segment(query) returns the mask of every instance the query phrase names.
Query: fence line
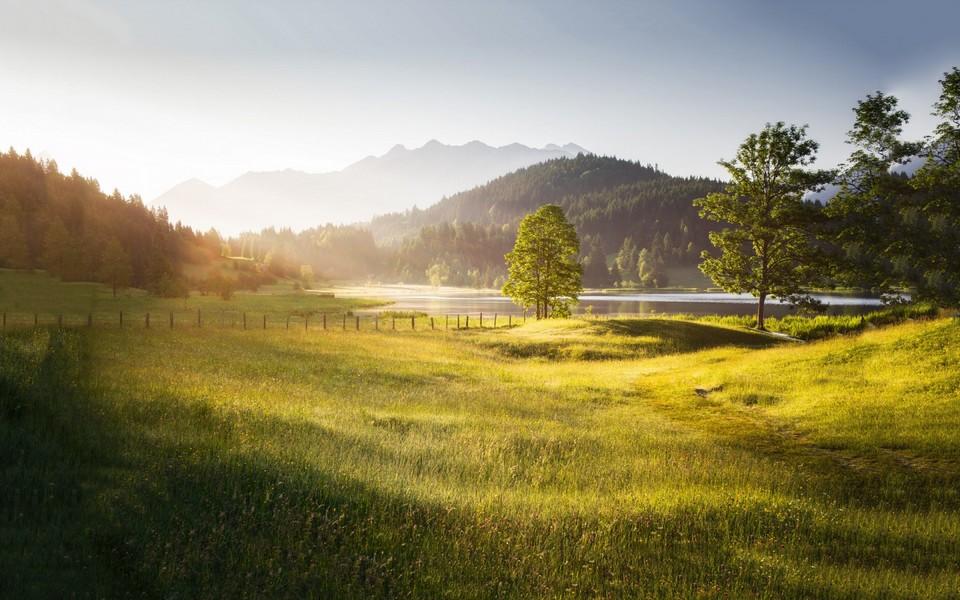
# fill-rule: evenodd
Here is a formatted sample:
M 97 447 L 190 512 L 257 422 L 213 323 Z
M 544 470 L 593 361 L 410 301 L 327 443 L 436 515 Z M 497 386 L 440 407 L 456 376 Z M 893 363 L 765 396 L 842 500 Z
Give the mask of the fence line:
M 178 329 L 234 329 L 249 330 L 288 329 L 302 321 L 304 331 L 352 330 L 381 332 L 380 321 L 382 315 L 378 313 L 358 314 L 352 312 L 334 313 L 319 313 L 320 320 L 315 319 L 318 313 L 294 313 L 227 311 L 205 311 L 199 310 L 132 313 L 128 311 L 104 312 L 66 313 L 3 311 L 0 320 L 0 331 L 35 328 L 49 328 Z M 390 314 L 390 331 L 437 331 L 510 328 L 526 321 L 526 315 L 517 318 L 515 323 L 512 314 L 502 317 L 495 313 L 491 316 L 480 313 L 471 325 L 470 314 L 443 314 L 442 329 L 435 315 L 414 315 L 400 320 L 399 327 L 397 314 Z M 328 314 L 335 318 L 340 317 L 339 327 L 328 328 Z M 349 317 L 353 318 L 353 327 L 347 327 Z M 253 319 L 248 321 L 248 313 Z

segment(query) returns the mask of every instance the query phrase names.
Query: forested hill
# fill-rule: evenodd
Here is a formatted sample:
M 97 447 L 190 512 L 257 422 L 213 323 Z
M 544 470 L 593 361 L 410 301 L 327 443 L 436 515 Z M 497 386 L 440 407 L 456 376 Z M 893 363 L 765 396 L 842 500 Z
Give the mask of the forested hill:
M 118 287 L 135 286 L 166 296 L 184 294 L 187 284 L 182 275 L 183 263 L 190 261 L 208 261 L 210 256 L 219 256 L 221 240 L 214 232 L 211 237 L 198 236 L 189 228 L 168 221 L 165 211 L 148 209 L 137 195 L 125 198 L 118 193 L 104 194 L 94 179 L 84 177 L 75 171 L 68 175 L 60 173 L 55 162 L 35 159 L 28 151 L 21 155 L 12 149 L 7 153 L 0 152 L 0 268 L 29 269 L 42 268 L 66 281 L 101 281 Z
M 574 158 L 560 158 L 521 169 L 473 189 L 445 198 L 429 208 L 385 215 L 372 220 L 371 229 L 378 242 L 401 245 L 401 260 L 410 264 L 409 272 L 416 274 L 423 265 L 413 257 L 428 255 L 420 247 L 436 244 L 437 235 L 451 232 L 449 225 L 472 223 L 511 237 L 517 223 L 524 215 L 547 203 L 560 204 L 580 235 L 589 284 L 600 285 L 617 281 L 641 281 L 639 255 L 646 249 L 647 269 L 652 261 L 660 266 L 695 263 L 700 251 L 707 248 L 709 225 L 701 219 L 691 201 L 722 188 L 722 182 L 709 179 L 671 176 L 652 166 L 612 157 L 580 154 Z M 611 258 L 615 254 L 620 254 L 614 264 L 619 272 L 612 273 L 605 282 L 597 264 L 601 255 Z M 470 257 L 451 257 L 456 261 Z

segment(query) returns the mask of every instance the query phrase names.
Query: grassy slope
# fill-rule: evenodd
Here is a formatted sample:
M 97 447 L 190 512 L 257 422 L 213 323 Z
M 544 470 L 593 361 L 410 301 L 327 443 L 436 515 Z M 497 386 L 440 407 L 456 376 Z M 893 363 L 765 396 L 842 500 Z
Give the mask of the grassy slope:
M 177 319 L 191 323 L 198 309 L 213 314 L 224 312 L 231 314 L 239 311 L 289 313 L 337 312 L 357 307 L 378 305 L 383 302 L 354 298 L 330 298 L 293 292 L 289 285 L 264 286 L 260 292 L 236 292 L 231 300 L 226 301 L 214 294 L 204 296 L 195 292 L 188 298 L 161 298 L 149 295 L 142 290 L 128 289 L 113 297 L 110 287 L 95 283 L 62 283 L 41 271 L 29 272 L 0 269 L 0 310 L 15 313 L 21 321 L 28 318 L 32 322 L 32 313 L 39 312 L 43 321 L 49 322 L 61 313 L 77 318 L 83 318 L 92 311 L 97 319 L 116 321 L 121 310 L 132 319 L 138 318 L 147 312 L 163 315 L 170 311 L 178 312 Z
M 513 331 L 328 334 L 275 331 L 109 331 L 7 336 L 1 369 L 7 399 L 0 428 L 3 455 L 17 457 L 0 475 L 0 489 L 14 490 L 0 505 L 0 566 L 19 596 L 67 595 L 74 590 L 194 597 L 257 596 L 461 596 L 954 597 L 960 586 L 960 374 L 960 325 L 945 320 L 911 323 L 811 344 L 780 343 L 755 334 L 699 323 L 647 320 L 534 324 Z

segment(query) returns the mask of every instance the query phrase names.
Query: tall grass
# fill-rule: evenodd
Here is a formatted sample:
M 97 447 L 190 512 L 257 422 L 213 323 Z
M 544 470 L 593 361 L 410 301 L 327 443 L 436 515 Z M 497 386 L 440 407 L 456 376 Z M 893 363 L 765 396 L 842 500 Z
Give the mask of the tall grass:
M 911 319 L 928 319 L 936 317 L 939 311 L 936 306 L 924 303 L 912 304 L 894 305 L 860 315 L 789 315 L 782 317 L 772 317 L 765 319 L 765 325 L 768 330 L 785 334 L 798 339 L 808 340 L 819 339 L 835 335 L 859 332 L 869 328 L 898 323 Z M 687 315 L 679 315 L 675 318 L 687 319 L 738 327 L 755 327 L 756 319 L 751 316 L 723 316 L 711 315 L 694 317 Z
M 959 406 L 960 325 L 944 321 L 912 323 L 801 346 L 709 324 L 664 320 L 652 323 L 621 322 L 602 329 L 577 321 L 529 325 L 510 331 L 372 333 L 202 330 L 84 331 L 2 336 L 2 389 L 25 402 L 4 402 L 0 453 L 15 460 L 2 473 L 0 503 L 1 566 L 9 596 L 282 597 L 568 597 L 951 598 L 960 587 Z M 518 344 L 568 338 L 567 342 L 621 355 L 598 363 L 571 352 L 556 362 L 511 355 L 499 344 L 512 336 Z

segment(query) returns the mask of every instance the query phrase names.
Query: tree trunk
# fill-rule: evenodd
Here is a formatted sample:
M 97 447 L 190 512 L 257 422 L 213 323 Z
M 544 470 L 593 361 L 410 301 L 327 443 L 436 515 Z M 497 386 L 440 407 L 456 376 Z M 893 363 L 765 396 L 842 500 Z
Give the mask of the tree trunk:
M 757 313 L 757 329 L 761 331 L 766 331 L 765 327 L 764 312 L 766 293 L 761 293 L 758 298 Z

